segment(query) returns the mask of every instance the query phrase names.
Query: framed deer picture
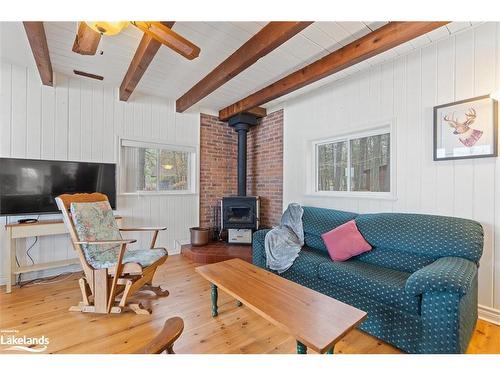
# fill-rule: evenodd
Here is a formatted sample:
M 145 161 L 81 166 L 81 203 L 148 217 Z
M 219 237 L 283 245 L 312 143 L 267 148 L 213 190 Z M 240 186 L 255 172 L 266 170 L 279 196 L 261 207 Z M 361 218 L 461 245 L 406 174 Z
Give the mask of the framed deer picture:
M 497 102 L 488 95 L 441 105 L 434 107 L 434 161 L 474 158 L 491 157 L 497 157 Z

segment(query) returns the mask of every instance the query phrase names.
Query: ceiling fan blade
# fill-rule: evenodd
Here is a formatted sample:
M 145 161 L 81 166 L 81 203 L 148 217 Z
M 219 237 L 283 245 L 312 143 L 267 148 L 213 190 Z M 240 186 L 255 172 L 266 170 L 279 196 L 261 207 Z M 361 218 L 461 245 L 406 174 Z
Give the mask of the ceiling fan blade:
M 132 24 L 158 41 L 177 52 L 188 59 L 191 60 L 199 56 L 200 48 L 175 32 L 161 22 L 139 21 L 131 21 Z

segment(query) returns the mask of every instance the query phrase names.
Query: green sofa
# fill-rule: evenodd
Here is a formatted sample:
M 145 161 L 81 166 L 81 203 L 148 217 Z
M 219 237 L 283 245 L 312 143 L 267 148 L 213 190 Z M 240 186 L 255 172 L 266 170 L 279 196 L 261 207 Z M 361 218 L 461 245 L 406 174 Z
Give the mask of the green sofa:
M 370 214 L 361 214 L 314 207 L 304 207 L 303 221 L 305 244 L 291 268 L 285 272 L 281 276 L 366 311 L 369 317 L 359 326 L 362 330 L 409 353 L 463 353 L 467 348 L 477 320 L 477 271 L 483 248 L 483 227 L 475 221 L 458 218 L 417 214 L 390 213 Z M 359 230 L 374 249 L 344 262 L 332 262 L 321 238 L 322 234 L 352 219 L 356 221 Z M 264 241 L 267 230 L 261 230 L 254 233 L 253 244 L 253 264 L 266 268 Z

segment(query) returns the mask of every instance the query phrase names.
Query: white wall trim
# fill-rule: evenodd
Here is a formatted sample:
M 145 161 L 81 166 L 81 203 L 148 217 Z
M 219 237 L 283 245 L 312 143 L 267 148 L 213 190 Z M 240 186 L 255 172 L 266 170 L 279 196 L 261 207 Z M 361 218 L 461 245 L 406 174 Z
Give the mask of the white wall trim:
M 500 326 L 500 310 L 481 305 L 478 305 L 478 313 L 479 319 L 485 320 L 486 321 Z
M 352 129 L 357 129 L 337 133 L 337 134 L 306 141 L 307 143 L 306 147 L 307 153 L 306 157 L 310 166 L 306 171 L 307 180 L 306 183 L 306 196 L 315 197 L 332 197 L 355 198 L 381 199 L 390 200 L 397 200 L 397 142 L 396 125 L 397 121 L 396 117 L 388 117 L 375 121 L 362 122 L 352 125 Z M 370 192 L 342 191 L 321 191 L 317 190 L 318 182 L 318 161 L 317 146 L 323 144 L 347 140 L 349 148 L 349 140 L 359 138 L 382 134 L 387 132 L 390 134 L 390 192 Z M 350 165 L 350 157 L 348 157 L 348 162 Z

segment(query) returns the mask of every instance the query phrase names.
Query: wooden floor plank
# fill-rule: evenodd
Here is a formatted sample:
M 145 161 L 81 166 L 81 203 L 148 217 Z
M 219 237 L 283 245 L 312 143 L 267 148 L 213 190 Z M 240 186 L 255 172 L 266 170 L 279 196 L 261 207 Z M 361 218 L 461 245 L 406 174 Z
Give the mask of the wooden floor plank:
M 166 319 L 173 316 L 181 316 L 185 322 L 185 329 L 175 346 L 176 353 L 295 353 L 295 340 L 244 306 L 238 308 L 233 298 L 220 290 L 219 297 L 219 317 L 212 318 L 210 312 L 210 284 L 193 270 L 197 264 L 179 255 L 169 257 L 164 265 L 159 268 L 154 280 L 169 290 L 170 296 L 158 298 L 146 292 L 136 296 L 135 300 L 140 300 L 153 309 L 151 316 L 143 316 L 130 313 L 115 315 L 85 314 L 67 311 L 68 307 L 77 303 L 80 297 L 77 281 L 81 274 L 75 274 L 61 282 L 15 288 L 12 294 L 0 293 L 0 329 L 18 329 L 18 335 L 35 336 L 45 335 L 50 341 L 47 352 L 54 353 L 127 353 L 134 352 L 152 339 L 162 327 Z M 398 349 L 358 330 L 353 330 L 336 345 L 336 353 L 401 353 Z M 500 327 L 484 321 L 479 320 L 472 340 L 467 353 L 500 353 Z

